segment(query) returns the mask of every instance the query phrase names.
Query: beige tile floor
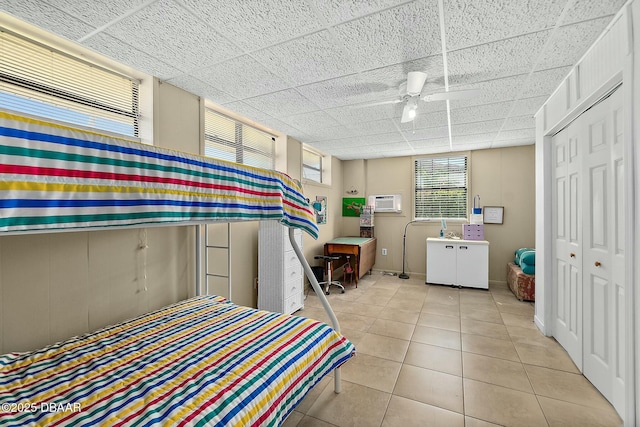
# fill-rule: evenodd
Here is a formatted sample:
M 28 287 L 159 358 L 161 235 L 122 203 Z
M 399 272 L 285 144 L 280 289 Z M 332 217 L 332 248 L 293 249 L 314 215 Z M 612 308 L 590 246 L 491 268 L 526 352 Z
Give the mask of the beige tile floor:
M 561 346 L 554 339 L 543 336 L 533 324 L 534 307 L 532 303 L 518 301 L 506 286 L 491 286 L 490 290 L 466 289 L 424 284 L 424 276 L 413 276 L 407 280 L 377 273 L 363 276 L 356 289 L 352 283 L 342 295 L 336 287 L 328 297 L 340 322 L 343 334 L 357 346 L 357 356 L 342 367 L 342 394 L 334 394 L 332 378 L 324 378 L 307 396 L 285 422 L 283 426 L 380 426 L 384 427 L 433 426 L 459 427 L 516 426 L 620 426 L 621 421 L 613 408 L 578 370 Z M 305 299 L 305 308 L 295 314 L 324 321 L 328 319 L 312 290 Z

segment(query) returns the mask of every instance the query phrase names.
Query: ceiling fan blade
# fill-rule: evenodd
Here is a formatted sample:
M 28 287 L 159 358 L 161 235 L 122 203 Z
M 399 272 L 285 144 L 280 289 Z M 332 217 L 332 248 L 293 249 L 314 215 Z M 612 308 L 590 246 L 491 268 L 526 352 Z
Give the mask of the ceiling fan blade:
M 361 108 L 374 106 L 390 104 L 394 104 L 402 102 L 402 100 L 401 99 L 398 99 L 394 100 L 390 100 L 371 103 L 356 104 L 352 105 L 351 104 L 351 108 Z
M 417 95 L 421 92 L 425 82 L 427 78 L 427 74 L 423 72 L 415 71 L 408 73 L 407 80 L 407 85 L 406 90 L 408 95 L 411 96 Z
M 411 106 L 407 104 L 406 104 L 403 109 L 403 115 L 402 113 L 401 123 L 412 122 L 415 117 L 415 110 L 412 110 Z
M 463 90 L 444 92 L 428 94 L 421 98 L 426 102 L 448 100 L 458 100 L 469 99 L 480 96 L 482 94 L 482 90 L 478 89 L 470 89 L 466 90 Z

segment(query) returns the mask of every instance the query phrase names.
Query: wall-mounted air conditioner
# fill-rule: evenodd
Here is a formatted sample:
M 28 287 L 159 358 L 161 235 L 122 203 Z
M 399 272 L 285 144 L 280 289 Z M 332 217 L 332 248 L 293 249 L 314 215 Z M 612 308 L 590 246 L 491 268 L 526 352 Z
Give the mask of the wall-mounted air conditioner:
M 401 194 L 395 194 L 393 195 L 373 195 L 369 196 L 368 205 L 373 206 L 375 212 L 383 212 L 400 213 L 402 210 Z

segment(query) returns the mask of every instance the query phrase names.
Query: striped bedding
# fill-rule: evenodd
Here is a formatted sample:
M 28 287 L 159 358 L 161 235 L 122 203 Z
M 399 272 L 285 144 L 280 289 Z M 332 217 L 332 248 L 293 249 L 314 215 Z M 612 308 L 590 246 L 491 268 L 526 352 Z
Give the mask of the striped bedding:
M 48 231 L 100 227 L 160 224 L 277 219 L 286 225 L 301 228 L 317 239 L 318 232 L 313 213 L 298 183 L 283 173 L 246 166 L 150 146 L 89 131 L 82 130 L 0 110 L 0 232 Z
M 187 425 L 192 426 L 279 426 L 318 380 L 353 356 L 354 345 L 325 324 L 300 317 L 284 315 L 237 306 L 220 297 L 202 296 L 177 303 L 126 322 L 32 352 L 0 355 L 0 425 L 13 426 L 39 425 L 56 426 L 106 425 L 113 426 Z

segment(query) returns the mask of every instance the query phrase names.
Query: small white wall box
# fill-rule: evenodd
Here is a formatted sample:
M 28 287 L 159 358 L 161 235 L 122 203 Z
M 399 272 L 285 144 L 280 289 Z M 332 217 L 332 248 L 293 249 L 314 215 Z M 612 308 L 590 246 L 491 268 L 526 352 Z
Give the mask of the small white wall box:
M 369 196 L 368 204 L 374 207 L 374 212 L 378 213 L 383 212 L 400 213 L 402 210 L 402 203 L 400 194 L 396 194 L 392 195 L 373 195 Z

